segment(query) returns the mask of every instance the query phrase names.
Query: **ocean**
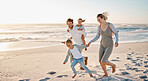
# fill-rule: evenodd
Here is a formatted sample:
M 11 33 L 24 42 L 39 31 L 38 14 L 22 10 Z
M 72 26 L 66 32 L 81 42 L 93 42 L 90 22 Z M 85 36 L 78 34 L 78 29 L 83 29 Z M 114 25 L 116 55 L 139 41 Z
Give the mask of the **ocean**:
M 70 34 L 66 32 L 68 27 L 67 28 L 66 24 L 16 24 L 14 25 L 0 25 L 0 51 L 4 51 L 17 50 L 34 48 L 45 47 L 57 45 L 62 45 L 60 42 L 65 40 L 70 37 Z M 119 31 L 119 43 L 123 43 L 140 42 L 144 42 L 148 41 L 148 24 L 114 24 L 115 26 Z M 85 29 L 87 33 L 86 42 L 88 42 L 95 37 L 98 24 L 85 24 Z M 99 40 L 94 43 L 94 44 L 98 44 L 99 42 Z M 114 41 L 115 40 L 115 36 L 113 36 Z

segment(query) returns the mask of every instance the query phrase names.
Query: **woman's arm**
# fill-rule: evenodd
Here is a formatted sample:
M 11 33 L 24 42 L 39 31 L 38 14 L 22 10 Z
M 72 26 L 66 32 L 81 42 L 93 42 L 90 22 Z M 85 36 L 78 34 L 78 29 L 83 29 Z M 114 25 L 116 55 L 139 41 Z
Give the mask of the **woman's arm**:
M 95 38 L 92 39 L 89 43 L 90 43 L 94 42 L 98 40 L 100 36 L 100 29 L 99 31 L 100 27 L 97 28 L 97 33 L 95 37 Z
M 108 24 L 111 26 L 108 27 L 110 27 L 114 34 L 115 34 L 116 40 L 115 42 L 118 43 L 118 32 L 114 25 L 112 23 Z

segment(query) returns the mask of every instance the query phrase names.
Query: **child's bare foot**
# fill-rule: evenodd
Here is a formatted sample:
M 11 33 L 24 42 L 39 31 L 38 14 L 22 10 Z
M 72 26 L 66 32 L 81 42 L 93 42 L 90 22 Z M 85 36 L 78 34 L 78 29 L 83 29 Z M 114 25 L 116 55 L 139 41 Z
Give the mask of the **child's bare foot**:
M 75 78 L 76 75 L 75 75 L 71 78 Z
M 90 77 L 93 77 L 92 73 L 91 75 L 90 73 Z
M 113 64 L 112 71 L 113 74 L 116 70 L 116 66 L 117 65 Z

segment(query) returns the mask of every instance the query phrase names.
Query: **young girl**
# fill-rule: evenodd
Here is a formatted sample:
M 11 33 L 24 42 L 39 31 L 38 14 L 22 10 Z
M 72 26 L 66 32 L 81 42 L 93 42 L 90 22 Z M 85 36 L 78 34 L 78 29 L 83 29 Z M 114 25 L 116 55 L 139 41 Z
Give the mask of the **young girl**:
M 81 19 L 83 18 L 79 18 L 78 20 L 78 24 L 76 26 L 77 30 L 82 31 L 79 33 L 83 33 L 82 34 L 83 39 L 82 37 L 83 45 L 86 45 L 85 38 L 87 34 L 85 31 L 84 25 L 81 25 L 83 24 L 81 23 L 86 21 Z M 87 50 L 87 48 L 84 49 Z
M 75 44 L 73 45 L 71 40 L 69 38 L 66 42 L 66 46 L 70 49 L 68 49 L 68 53 L 64 62 L 62 63 L 65 64 L 66 63 L 69 57 L 70 56 L 73 60 L 71 64 L 71 67 L 73 71 L 74 75 L 72 78 L 76 78 L 74 77 L 78 74 L 77 73 L 75 69 L 74 67 L 78 62 L 86 71 L 87 69 L 87 71 L 89 74 L 91 78 L 93 76 L 90 70 L 85 66 L 82 55 L 80 50 L 81 50 L 87 47 L 86 45 L 81 45 Z

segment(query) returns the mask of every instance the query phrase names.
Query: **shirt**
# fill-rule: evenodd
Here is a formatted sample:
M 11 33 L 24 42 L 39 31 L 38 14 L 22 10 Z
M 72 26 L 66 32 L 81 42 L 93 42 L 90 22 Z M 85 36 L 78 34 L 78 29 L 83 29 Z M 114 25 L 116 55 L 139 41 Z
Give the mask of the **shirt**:
M 78 31 L 76 27 L 74 26 L 72 30 L 69 28 L 68 27 L 69 32 L 71 35 L 73 39 L 73 41 L 77 44 L 81 44 L 79 45 L 83 44 L 82 39 L 81 40 L 82 33 Z
M 77 59 L 82 58 L 82 56 L 80 52 L 76 46 L 75 45 L 73 49 L 70 49 L 71 54 L 72 52 L 73 58 Z

